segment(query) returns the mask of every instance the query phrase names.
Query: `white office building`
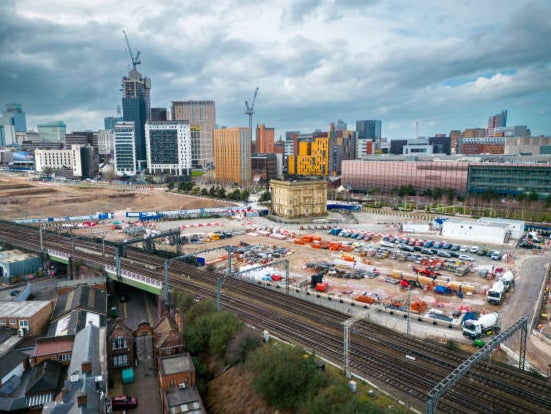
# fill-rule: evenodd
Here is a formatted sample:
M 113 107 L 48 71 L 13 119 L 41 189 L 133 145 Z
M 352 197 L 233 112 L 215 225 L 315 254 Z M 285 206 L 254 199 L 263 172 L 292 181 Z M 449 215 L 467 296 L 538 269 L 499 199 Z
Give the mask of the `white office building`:
M 157 121 L 146 123 L 145 128 L 147 169 L 150 174 L 160 173 L 178 176 L 190 175 L 192 167 L 191 129 L 189 123 L 182 121 Z
M 130 122 L 117 122 L 113 130 L 115 169 L 115 173 L 117 177 L 130 176 L 135 176 L 137 171 L 136 168 L 136 155 L 135 132 L 134 121 Z
M 70 149 L 53 150 L 46 150 L 36 149 L 34 153 L 35 159 L 35 171 L 39 173 L 43 172 L 47 168 L 54 170 L 72 170 L 72 175 L 75 177 L 82 177 L 82 171 L 81 148 L 79 145 L 72 145 Z

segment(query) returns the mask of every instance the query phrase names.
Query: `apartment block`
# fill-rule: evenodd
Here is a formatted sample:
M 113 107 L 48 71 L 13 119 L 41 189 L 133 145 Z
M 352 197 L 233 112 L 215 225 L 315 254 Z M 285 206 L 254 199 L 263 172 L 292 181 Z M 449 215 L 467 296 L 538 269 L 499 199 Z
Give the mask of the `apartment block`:
M 217 182 L 229 184 L 247 185 L 252 182 L 251 147 L 251 133 L 249 128 L 240 127 L 238 128 L 218 129 L 214 130 L 214 154 L 215 178 Z

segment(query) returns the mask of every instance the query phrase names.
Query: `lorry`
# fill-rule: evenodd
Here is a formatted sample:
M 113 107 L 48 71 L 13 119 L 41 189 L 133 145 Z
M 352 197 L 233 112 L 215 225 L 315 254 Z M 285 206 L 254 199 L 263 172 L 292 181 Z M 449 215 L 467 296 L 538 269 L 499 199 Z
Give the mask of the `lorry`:
M 498 334 L 500 330 L 500 326 L 501 320 L 499 313 L 494 312 L 482 315 L 477 319 L 470 319 L 464 320 L 462 329 L 463 335 L 470 337 L 472 339 L 477 339 L 483 336 L 488 336 L 494 334 Z
M 507 270 L 498 280 L 502 281 L 504 285 L 505 289 L 506 293 L 507 292 L 513 287 L 514 287 L 515 282 L 514 281 L 514 274 L 512 270 Z
M 499 305 L 501 302 L 503 298 L 505 291 L 505 286 L 502 280 L 497 280 L 487 292 L 487 300 L 490 304 Z

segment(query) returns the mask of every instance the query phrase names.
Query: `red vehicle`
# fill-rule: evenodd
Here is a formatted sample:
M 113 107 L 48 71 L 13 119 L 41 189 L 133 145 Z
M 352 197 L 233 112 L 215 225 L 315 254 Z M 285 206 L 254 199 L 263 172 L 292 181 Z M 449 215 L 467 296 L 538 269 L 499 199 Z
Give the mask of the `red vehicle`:
M 137 407 L 138 403 L 138 399 L 134 396 L 124 395 L 119 395 L 117 396 L 113 396 L 111 400 L 111 405 L 113 410 L 121 410 L 133 408 Z

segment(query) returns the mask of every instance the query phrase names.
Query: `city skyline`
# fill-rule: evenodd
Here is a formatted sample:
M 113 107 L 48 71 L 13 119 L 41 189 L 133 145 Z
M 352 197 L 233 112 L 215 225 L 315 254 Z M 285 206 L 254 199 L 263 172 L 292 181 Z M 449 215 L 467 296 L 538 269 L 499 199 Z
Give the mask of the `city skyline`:
M 551 70 L 549 49 L 545 39 L 551 35 L 551 5 L 527 1 L 495 1 L 442 4 L 438 1 L 360 1 L 348 0 L 261 2 L 243 4 L 234 1 L 205 5 L 194 2 L 165 2 L 158 4 L 130 1 L 84 4 L 80 2 L 24 0 L 0 3 L 0 15 L 5 24 L 2 38 L 3 54 L 0 58 L 0 106 L 17 101 L 26 113 L 28 127 L 34 129 L 37 124 L 59 120 L 65 121 L 69 130 L 102 129 L 104 117 L 114 115 L 121 98 L 120 79 L 133 66 L 121 30 L 126 30 L 134 55 L 139 49 L 142 63 L 137 69 L 151 80 L 151 106 L 169 108 L 172 100 L 215 100 L 218 124 L 230 127 L 248 126 L 244 102 L 251 99 L 255 88 L 259 87 L 253 122 L 275 129 L 276 141 L 289 129 L 304 132 L 329 129 L 329 123 L 342 119 L 353 130 L 357 120 L 374 119 L 382 120 L 382 136 L 392 139 L 413 138 L 417 120 L 421 137 L 448 132 L 453 129 L 485 128 L 489 116 L 508 109 L 507 125 L 527 125 L 535 136 L 551 134 L 550 102 Z

